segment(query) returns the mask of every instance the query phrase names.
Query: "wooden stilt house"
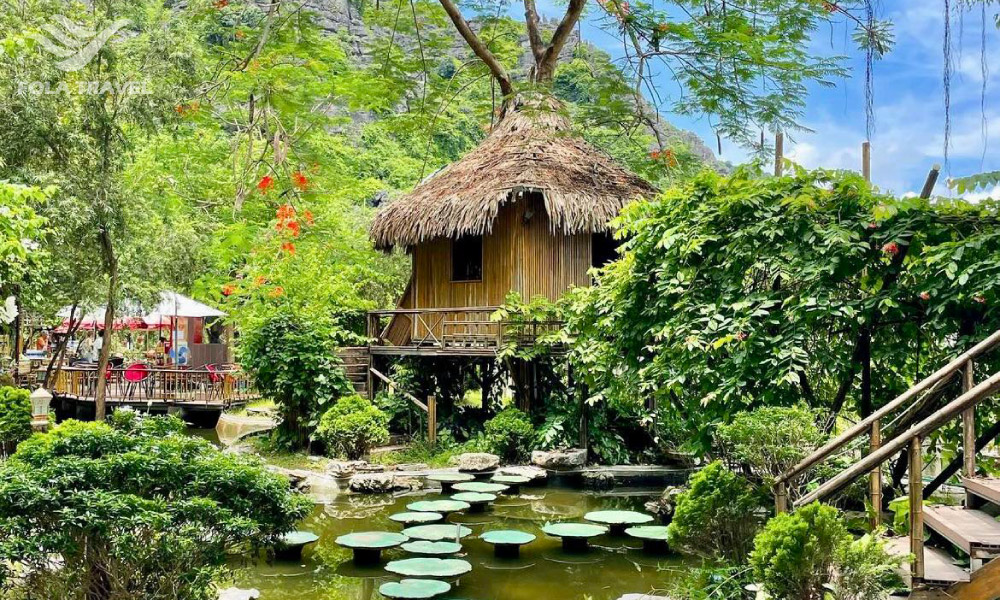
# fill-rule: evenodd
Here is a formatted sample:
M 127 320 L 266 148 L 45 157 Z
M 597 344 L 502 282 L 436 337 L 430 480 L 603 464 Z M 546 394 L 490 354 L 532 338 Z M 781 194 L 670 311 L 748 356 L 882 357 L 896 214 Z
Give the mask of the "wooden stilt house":
M 370 313 L 371 354 L 430 354 L 460 356 L 493 354 L 503 341 L 504 324 L 491 321 L 490 316 L 512 290 L 526 300 L 539 295 L 555 300 L 570 287 L 590 285 L 588 270 L 615 255 L 607 225 L 626 203 L 641 197 L 652 197 L 658 190 L 573 133 L 560 102 L 547 99 L 531 101 L 515 100 L 484 142 L 458 161 L 429 176 L 410 193 L 388 204 L 378 214 L 369 232 L 378 249 L 404 248 L 412 258 L 412 276 L 396 310 Z

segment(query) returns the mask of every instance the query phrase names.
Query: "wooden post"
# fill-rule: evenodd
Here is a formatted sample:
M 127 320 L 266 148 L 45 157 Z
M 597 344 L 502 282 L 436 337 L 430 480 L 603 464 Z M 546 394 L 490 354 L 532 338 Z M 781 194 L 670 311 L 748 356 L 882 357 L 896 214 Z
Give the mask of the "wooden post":
M 862 145 L 862 173 L 865 180 L 870 183 L 871 181 L 871 166 L 870 145 L 870 141 L 865 141 Z
M 431 446 L 436 444 L 437 421 L 436 406 L 436 396 L 430 395 L 427 400 L 428 430 L 428 441 Z
M 783 133 L 779 131 L 776 133 L 775 142 L 775 151 L 774 174 L 776 176 L 781 176 L 783 169 Z
M 787 486 L 785 482 L 779 482 L 775 488 L 775 510 L 776 514 L 780 514 L 788 512 Z
M 922 490 L 923 486 L 922 475 L 923 468 L 922 459 L 922 439 L 919 435 L 910 441 L 909 456 L 909 498 L 910 520 L 910 548 L 913 559 L 911 571 L 914 586 L 918 585 L 924 577 L 924 542 L 923 497 Z
M 976 476 L 976 439 L 975 416 L 975 407 L 971 406 L 962 413 L 963 447 L 963 477 L 972 478 Z M 966 364 L 963 371 L 962 384 L 963 393 L 967 392 L 974 387 L 974 362 L 970 359 Z M 966 497 L 966 508 L 975 508 L 976 500 L 972 494 L 967 492 Z
M 873 532 L 881 526 L 882 495 L 881 464 L 872 470 L 870 476 L 870 496 L 873 513 L 871 521 L 871 526 Z M 881 445 L 881 435 L 880 420 L 876 419 L 872 424 L 871 437 L 871 451 L 873 452 L 879 449 Z

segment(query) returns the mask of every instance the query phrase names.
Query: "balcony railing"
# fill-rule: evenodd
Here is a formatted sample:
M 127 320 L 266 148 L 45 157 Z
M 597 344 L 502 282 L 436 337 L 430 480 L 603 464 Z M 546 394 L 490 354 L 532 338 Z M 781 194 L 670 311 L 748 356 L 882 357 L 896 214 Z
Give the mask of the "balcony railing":
M 563 323 L 556 321 L 499 321 L 492 318 L 499 306 L 474 307 L 403 309 L 373 311 L 368 313 L 367 331 L 372 347 L 475 353 L 493 353 L 508 343 L 533 344 L 542 336 L 558 330 Z
M 108 368 L 106 400 L 110 404 L 144 404 L 149 403 L 184 406 L 220 407 L 225 408 L 246 403 L 259 397 L 247 374 L 238 368 L 201 369 L 186 369 L 158 367 L 147 367 L 144 372 L 123 368 Z M 63 367 L 48 385 L 54 395 L 78 400 L 95 401 L 98 379 L 98 370 L 96 366 Z

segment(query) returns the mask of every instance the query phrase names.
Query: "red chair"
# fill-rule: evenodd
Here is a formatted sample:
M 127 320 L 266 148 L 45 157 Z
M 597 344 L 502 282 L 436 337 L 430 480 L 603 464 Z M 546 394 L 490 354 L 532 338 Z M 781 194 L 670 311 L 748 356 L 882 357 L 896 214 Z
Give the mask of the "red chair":
M 206 364 L 205 368 L 208 373 L 208 380 L 209 384 L 210 398 L 222 395 L 223 385 L 225 379 L 225 375 L 219 371 L 218 365 L 213 364 Z
M 147 393 L 147 396 L 151 395 L 148 386 L 144 383 L 150 378 L 151 372 L 148 366 L 142 363 L 133 363 L 126 368 L 123 374 L 123 378 L 126 383 L 125 397 L 132 399 L 137 389 L 141 389 Z

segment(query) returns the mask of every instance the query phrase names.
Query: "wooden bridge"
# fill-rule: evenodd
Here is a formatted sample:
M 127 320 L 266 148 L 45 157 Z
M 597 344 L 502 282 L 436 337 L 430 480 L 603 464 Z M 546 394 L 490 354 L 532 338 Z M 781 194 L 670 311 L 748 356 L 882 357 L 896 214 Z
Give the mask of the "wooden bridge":
M 155 367 L 146 367 L 140 370 L 123 367 L 108 369 L 107 380 L 106 402 L 109 407 L 130 406 L 151 409 L 162 409 L 173 407 L 200 410 L 214 410 L 219 411 L 260 398 L 246 374 L 237 368 L 212 368 L 186 369 Z M 86 404 L 95 402 L 98 377 L 97 366 L 63 367 L 49 385 L 49 390 L 56 398 Z
M 776 480 L 774 490 L 777 513 L 827 499 L 861 477 L 869 477 L 870 504 L 875 508 L 872 526 L 879 526 L 883 501 L 882 464 L 894 456 L 904 452 L 908 466 L 908 486 L 910 533 L 908 537 L 891 540 L 889 547 L 900 554 L 914 557 L 905 575 L 910 581 L 913 599 L 994 600 L 1000 596 L 1000 523 L 992 516 L 1000 505 L 1000 479 L 983 476 L 977 468 L 976 457 L 1000 432 L 996 425 L 977 439 L 976 432 L 976 407 L 1000 391 L 1000 372 L 991 374 L 977 384 L 975 376 L 976 359 L 1000 346 L 1000 331 L 997 331 L 819 449 Z M 936 488 L 956 474 L 948 468 L 925 488 L 923 477 L 924 442 L 929 434 L 949 425 L 959 419 L 962 433 L 960 480 L 965 493 L 961 506 L 924 505 Z M 808 470 L 838 453 L 845 453 L 852 458 L 852 465 L 808 493 L 798 495 Z M 957 397 L 936 410 L 932 409 L 957 379 L 962 389 Z M 958 567 L 945 550 L 949 547 L 969 557 L 969 569 Z M 925 529 L 933 533 L 931 545 L 925 545 Z

